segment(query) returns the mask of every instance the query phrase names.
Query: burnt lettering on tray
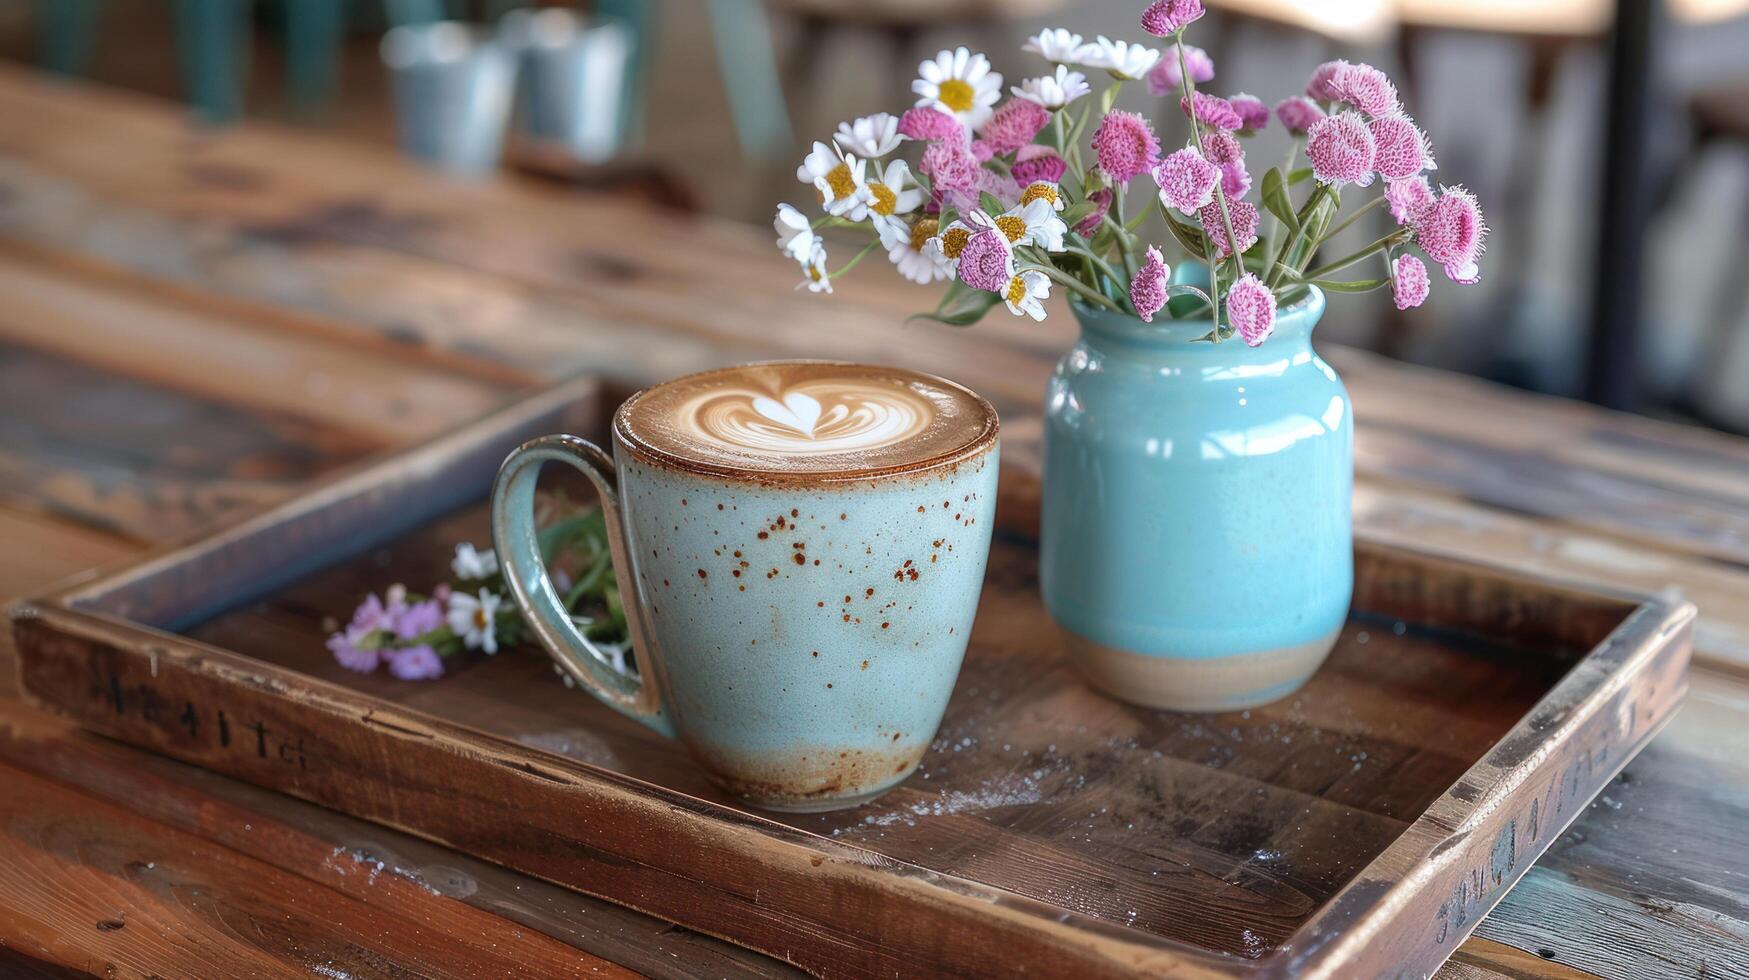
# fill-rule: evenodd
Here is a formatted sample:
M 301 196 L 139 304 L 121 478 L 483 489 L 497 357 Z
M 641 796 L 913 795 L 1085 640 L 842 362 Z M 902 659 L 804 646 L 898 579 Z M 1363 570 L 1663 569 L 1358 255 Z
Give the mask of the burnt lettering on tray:
M 112 655 L 92 657 L 92 682 L 89 689 L 93 700 L 110 708 L 121 721 L 133 720 L 154 727 L 182 744 L 206 742 L 208 747 L 218 750 L 233 750 L 232 728 L 234 723 L 254 737 L 241 740 L 234 748 L 262 760 L 272 760 L 307 771 L 309 762 L 304 735 L 270 728 L 263 719 L 239 720 L 235 711 L 168 694 L 152 680 L 158 676 L 154 668 L 150 678 L 133 681 L 122 657 Z

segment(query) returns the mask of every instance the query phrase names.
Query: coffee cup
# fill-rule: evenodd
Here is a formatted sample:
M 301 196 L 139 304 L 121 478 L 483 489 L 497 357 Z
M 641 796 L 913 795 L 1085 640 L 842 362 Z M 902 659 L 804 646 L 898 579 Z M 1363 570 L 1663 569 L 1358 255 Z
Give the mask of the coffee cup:
M 516 605 L 563 672 L 606 704 L 681 742 L 717 785 L 761 808 L 804 812 L 853 806 L 882 794 L 912 773 L 933 739 L 958 674 L 976 612 L 991 536 L 998 470 L 998 417 L 988 402 L 953 382 L 903 369 L 817 361 L 787 361 L 738 366 L 687 376 L 641 391 L 618 408 L 612 427 L 612 453 L 574 435 L 547 435 L 517 448 L 502 465 L 492 502 L 495 543 Z M 551 460 L 577 467 L 596 485 L 607 520 L 610 548 L 635 652 L 637 674 L 616 671 L 567 614 L 541 559 L 533 513 L 537 472 Z

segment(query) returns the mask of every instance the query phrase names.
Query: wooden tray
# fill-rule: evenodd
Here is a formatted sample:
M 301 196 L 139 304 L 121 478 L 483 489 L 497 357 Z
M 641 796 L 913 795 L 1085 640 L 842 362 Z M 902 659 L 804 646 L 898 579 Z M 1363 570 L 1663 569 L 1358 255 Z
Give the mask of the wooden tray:
M 447 844 L 463 851 L 759 949 L 821 975 L 938 974 L 1343 976 L 1430 973 L 1671 714 L 1686 689 L 1693 607 L 1594 592 L 1365 541 L 1357 545 L 1356 609 L 1330 662 L 1303 691 L 1270 707 L 1196 717 L 1129 708 L 1093 693 L 1076 679 L 1036 595 L 1036 551 L 1023 532 L 1037 485 L 1025 468 L 1003 473 L 1005 505 L 971 649 L 942 729 L 917 776 L 870 806 L 826 815 L 771 815 L 740 809 L 708 784 L 679 748 L 561 684 L 542 653 L 520 650 L 467 662 L 434 683 L 350 674 L 332 662 L 321 641 L 367 590 L 440 580 L 455 540 L 488 540 L 484 494 L 505 451 L 534 432 L 597 429 L 593 388 L 582 382 L 555 389 L 416 450 L 339 476 L 319 490 L 212 537 L 13 609 L 22 686 L 37 701 L 111 736 Z

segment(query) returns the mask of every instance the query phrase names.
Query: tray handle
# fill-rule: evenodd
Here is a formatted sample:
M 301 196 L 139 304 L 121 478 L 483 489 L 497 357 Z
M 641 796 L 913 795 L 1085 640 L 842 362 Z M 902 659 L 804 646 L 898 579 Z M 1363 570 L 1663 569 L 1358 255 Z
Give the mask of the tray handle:
M 672 739 L 676 735 L 663 707 L 656 681 L 661 669 L 643 621 L 643 611 L 635 590 L 619 509 L 617 472 L 610 456 L 593 443 L 569 434 L 541 436 L 518 447 L 506 459 L 497 476 L 492 503 L 492 525 L 495 544 L 511 594 L 538 638 L 565 674 L 606 704 Z M 563 462 L 581 471 L 597 488 L 604 516 L 614 570 L 626 608 L 632 643 L 641 660 L 637 679 L 613 669 L 610 659 L 580 631 L 563 606 L 543 562 L 534 519 L 534 497 L 540 468 L 548 461 Z

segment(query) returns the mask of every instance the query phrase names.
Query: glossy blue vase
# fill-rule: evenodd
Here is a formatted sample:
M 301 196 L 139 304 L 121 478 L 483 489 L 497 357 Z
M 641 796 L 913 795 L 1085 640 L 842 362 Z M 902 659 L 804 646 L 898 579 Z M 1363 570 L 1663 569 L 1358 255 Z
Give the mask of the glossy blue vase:
M 1274 700 L 1299 688 L 1326 658 L 1346 617 L 1352 591 L 1352 418 L 1347 392 L 1335 371 L 1312 351 L 1311 335 L 1325 307 L 1324 296 L 1318 290 L 1279 312 L 1274 334 L 1254 349 L 1235 337 L 1216 344 L 1194 340 L 1210 331 L 1210 322 L 1158 320 L 1153 323 L 1075 303 L 1082 337 L 1058 364 L 1047 390 L 1041 568 L 1043 598 L 1092 684 L 1117 698 L 1151 707 L 1188 711 L 1233 710 Z

